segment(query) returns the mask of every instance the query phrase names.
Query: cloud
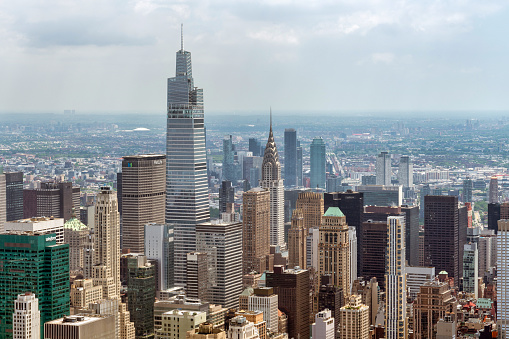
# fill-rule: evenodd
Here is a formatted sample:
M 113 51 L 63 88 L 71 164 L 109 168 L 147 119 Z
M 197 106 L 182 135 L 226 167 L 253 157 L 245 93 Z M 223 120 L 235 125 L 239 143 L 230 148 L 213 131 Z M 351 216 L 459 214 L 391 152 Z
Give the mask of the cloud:
M 392 63 L 395 59 L 395 55 L 391 53 L 375 53 L 371 55 L 371 61 L 376 64 L 379 63 L 383 63 L 388 64 Z
M 278 44 L 299 45 L 299 39 L 294 30 L 286 28 L 280 25 L 272 25 L 274 26 L 263 28 L 255 32 L 248 33 L 248 37 L 252 38 L 252 39 L 264 41 Z

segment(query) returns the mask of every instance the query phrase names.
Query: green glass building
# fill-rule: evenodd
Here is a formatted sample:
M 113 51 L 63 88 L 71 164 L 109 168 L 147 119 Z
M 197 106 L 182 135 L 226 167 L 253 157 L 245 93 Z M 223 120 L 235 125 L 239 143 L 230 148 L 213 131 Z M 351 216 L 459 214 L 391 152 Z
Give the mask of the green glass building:
M 70 305 L 69 260 L 69 244 L 56 244 L 56 234 L 48 234 L 42 235 L 35 233 L 10 233 L 8 234 L 0 234 L 0 339 L 13 337 L 12 328 L 12 318 L 14 310 L 14 301 L 19 293 L 32 292 L 39 300 L 39 307 L 41 314 L 40 322 L 41 326 L 41 339 L 43 332 L 43 323 L 69 315 Z

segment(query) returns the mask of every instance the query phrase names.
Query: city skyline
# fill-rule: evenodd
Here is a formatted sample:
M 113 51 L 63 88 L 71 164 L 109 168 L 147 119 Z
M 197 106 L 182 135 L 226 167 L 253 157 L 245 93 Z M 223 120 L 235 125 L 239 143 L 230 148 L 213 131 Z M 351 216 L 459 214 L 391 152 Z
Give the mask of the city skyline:
M 270 105 L 279 110 L 325 111 L 368 110 L 503 110 L 508 108 L 506 77 L 509 71 L 505 62 L 509 51 L 503 42 L 509 7 L 502 1 L 478 2 L 470 0 L 459 4 L 448 0 L 437 5 L 415 2 L 396 3 L 391 1 L 327 2 L 276 1 L 238 4 L 234 2 L 208 3 L 204 2 L 169 4 L 151 0 L 123 2 L 111 0 L 99 3 L 66 4 L 48 0 L 44 7 L 30 1 L 21 6 L 13 2 L 0 4 L 0 35 L 5 43 L 0 51 L 0 60 L 5 66 L 4 81 L 0 83 L 1 112 L 61 112 L 67 108 L 83 112 L 99 111 L 162 112 L 164 72 L 172 68 L 171 52 L 178 44 L 180 23 L 185 23 L 186 43 L 197 55 L 196 66 L 203 88 L 209 88 L 206 99 L 209 112 L 239 112 L 247 107 L 259 111 Z M 320 55 L 320 70 L 316 69 L 316 55 Z M 266 82 L 269 75 L 278 81 Z M 316 76 L 325 70 L 328 76 Z M 230 86 L 241 82 L 244 86 Z

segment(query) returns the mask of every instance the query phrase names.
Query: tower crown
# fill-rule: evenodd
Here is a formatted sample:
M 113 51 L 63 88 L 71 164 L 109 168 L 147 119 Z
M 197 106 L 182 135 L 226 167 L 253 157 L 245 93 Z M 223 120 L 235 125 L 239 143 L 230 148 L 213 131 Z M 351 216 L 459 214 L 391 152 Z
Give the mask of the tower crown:
M 268 139 L 265 150 L 264 155 L 262 166 L 262 180 L 279 180 L 281 177 L 281 167 L 280 163 L 277 149 L 273 134 L 272 125 L 272 111 L 270 114 L 270 130 Z

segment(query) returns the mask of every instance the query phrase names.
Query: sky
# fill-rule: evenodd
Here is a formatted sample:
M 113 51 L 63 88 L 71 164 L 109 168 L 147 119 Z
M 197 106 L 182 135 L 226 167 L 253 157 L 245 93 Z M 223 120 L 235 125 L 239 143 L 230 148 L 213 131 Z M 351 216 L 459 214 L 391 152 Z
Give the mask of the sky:
M 175 53 L 180 47 L 180 24 L 184 23 L 184 47 L 192 54 L 194 85 L 203 88 L 206 112 L 245 113 L 256 111 L 295 111 L 300 113 L 356 111 L 504 111 L 509 109 L 509 45 L 506 40 L 509 29 L 509 2 L 496 0 L 221 0 L 165 1 L 161 0 L 0 0 L 0 112 L 46 112 L 61 113 L 66 109 L 75 109 L 78 113 L 97 112 L 165 113 L 167 78 L 175 75 Z

